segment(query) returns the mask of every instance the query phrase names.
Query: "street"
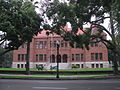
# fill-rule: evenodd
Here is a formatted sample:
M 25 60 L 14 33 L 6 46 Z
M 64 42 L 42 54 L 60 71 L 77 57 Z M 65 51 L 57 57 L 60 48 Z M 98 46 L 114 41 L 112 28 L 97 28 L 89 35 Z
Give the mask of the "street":
M 118 80 L 110 79 L 112 80 L 20 80 L 0 79 L 0 90 L 120 90 L 120 79 Z

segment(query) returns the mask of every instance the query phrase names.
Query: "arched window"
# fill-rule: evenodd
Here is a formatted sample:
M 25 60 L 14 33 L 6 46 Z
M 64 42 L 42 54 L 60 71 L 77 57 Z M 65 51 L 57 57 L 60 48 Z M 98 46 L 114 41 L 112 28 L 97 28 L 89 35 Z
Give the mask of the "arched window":
M 99 68 L 99 64 L 96 64 L 96 68 Z
M 63 57 L 63 63 L 67 63 L 67 58 L 68 58 L 67 54 L 64 54 Z
M 50 57 L 50 61 L 51 63 L 55 63 L 55 55 L 52 54 Z

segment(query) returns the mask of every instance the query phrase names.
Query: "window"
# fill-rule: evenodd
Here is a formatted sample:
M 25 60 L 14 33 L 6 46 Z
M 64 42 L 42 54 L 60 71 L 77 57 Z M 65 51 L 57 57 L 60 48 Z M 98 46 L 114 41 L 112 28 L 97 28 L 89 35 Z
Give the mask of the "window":
M 20 48 L 27 48 L 27 43 L 25 43 L 21 45 Z
M 52 41 L 50 41 L 50 49 L 52 46 Z
M 44 61 L 48 60 L 47 59 L 47 55 L 45 53 L 44 55 Z
M 20 61 L 20 56 L 22 55 L 18 54 L 18 61 Z
M 92 46 L 90 47 L 96 47 L 100 46 L 101 41 L 100 43 L 93 43 L 89 44 Z
M 61 62 L 61 55 L 60 54 L 55 57 L 57 57 L 56 61 L 57 59 L 60 64 Z
M 103 64 L 100 64 L 100 68 L 103 68 Z
M 39 48 L 42 49 L 43 47 L 43 41 L 40 41 L 40 43 Z
M 21 54 L 22 57 L 21 58 L 22 62 L 24 59 L 24 54 Z
M 81 68 L 84 68 L 84 66 L 85 65 L 81 64 Z
M 17 64 L 17 68 L 20 68 L 20 64 Z
M 50 63 L 52 63 L 52 55 L 50 55 Z
M 94 53 L 91 53 L 91 60 L 94 60 Z
M 99 64 L 96 64 L 96 68 L 99 68 Z
M 43 61 L 43 54 L 39 54 L 39 60 L 42 61 Z
M 67 58 L 68 58 L 66 53 L 65 55 L 64 53 L 63 58 L 63 63 L 67 63 Z
M 60 44 L 60 40 L 57 40 L 56 43 L 56 47 L 61 47 Z
M 103 58 L 103 57 L 102 53 L 99 53 L 99 59 L 102 60 Z
M 22 60 L 22 61 L 26 60 L 26 54 L 18 54 L 18 61 Z
M 83 58 L 83 54 L 81 54 L 81 61 L 83 61 L 84 57 Z
M 37 50 L 39 47 L 39 42 L 37 40 L 35 43 Z
M 27 43 L 24 43 L 22 46 L 22 48 L 27 48 Z
M 103 57 L 102 53 L 91 53 L 91 60 L 102 60 L 103 58 Z
M 23 64 L 21 64 L 21 68 L 23 68 Z
M 94 64 L 92 64 L 91 67 L 94 68 Z
M 51 55 L 50 57 L 50 61 L 51 63 L 55 63 L 55 55 Z
M 95 53 L 95 60 L 98 60 L 98 53 Z
M 47 48 L 47 43 L 48 42 L 44 41 L 44 48 Z
M 36 61 L 40 60 L 38 58 L 38 54 L 36 54 Z
M 80 54 L 76 54 L 76 61 L 79 61 L 80 59 Z
M 72 61 L 74 61 L 74 54 L 72 54 Z

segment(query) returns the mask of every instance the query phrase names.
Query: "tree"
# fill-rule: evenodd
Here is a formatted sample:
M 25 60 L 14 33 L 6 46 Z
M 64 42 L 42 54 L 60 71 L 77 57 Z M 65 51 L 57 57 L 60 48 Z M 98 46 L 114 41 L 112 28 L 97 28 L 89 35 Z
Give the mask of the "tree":
M 20 45 L 21 46 L 24 43 L 29 40 L 30 41 L 31 41 L 33 36 L 38 34 L 39 30 L 40 31 L 39 27 L 40 29 L 40 25 L 42 21 L 42 20 L 38 14 L 37 14 L 35 10 L 35 6 L 30 2 L 26 2 L 22 0 L 0 0 L 0 30 L 1 31 L 0 38 L 0 45 L 6 42 L 5 47 L 5 51 L 0 54 L 1 55 L 5 54 L 5 53 L 10 51 L 13 50 L 18 49 Z
M 89 49 L 89 45 L 90 43 L 101 42 L 105 44 L 107 48 L 111 50 L 115 54 L 120 55 L 120 47 L 118 43 L 116 40 L 120 31 L 120 5 L 119 0 L 74 0 L 76 1 L 71 0 L 70 3 L 61 3 L 57 0 L 53 0 L 55 1 L 53 2 L 42 5 L 46 7 L 43 11 L 46 13 L 43 13 L 43 15 L 48 17 L 48 21 L 47 23 L 45 22 L 44 28 L 47 29 L 51 30 L 51 32 L 54 32 L 60 35 L 66 40 L 70 40 L 71 45 L 73 45 L 75 41 L 76 42 L 78 43 L 79 47 L 85 48 Z M 66 26 L 67 21 L 71 23 L 72 30 L 70 31 L 66 31 L 64 28 L 64 26 Z M 117 62 L 115 59 L 113 62 L 114 69 L 114 73 L 117 74 L 118 74 L 118 67 Z M 106 23 L 104 21 L 105 19 L 109 19 L 109 29 L 104 27 L 102 24 L 102 23 Z M 111 40 L 111 41 L 106 39 L 105 37 L 105 33 L 104 35 L 103 32 L 107 33 L 110 36 Z M 92 34 L 92 30 L 93 28 L 97 28 L 98 32 L 96 34 Z M 90 27 L 85 30 L 84 31 L 83 25 L 85 25 L 86 24 L 90 24 Z M 83 33 L 82 35 L 78 34 L 80 35 L 77 34 L 78 30 L 79 28 Z M 94 16 L 95 20 L 91 20 Z M 51 23 L 48 22 L 52 21 L 51 22 Z
M 29 73 L 29 57 L 30 47 L 30 43 L 32 40 L 33 36 L 38 34 L 39 31 L 40 33 L 40 27 L 42 20 L 38 14 L 37 14 L 35 10 L 35 6 L 30 2 L 26 0 L 27 1 L 23 0 L 0 0 L 0 22 L 1 20 L 0 25 L 0 31 L 2 32 L 0 36 L 0 45 L 4 44 L 2 43 L 7 43 L 3 46 L 5 46 L 5 51 L 1 53 L 0 54 L 0 55 L 4 55 L 7 52 L 18 49 L 23 43 L 27 42 L 27 48 L 26 69 L 28 75 Z
M 111 63 L 115 61 L 113 60 L 117 61 L 117 65 L 120 66 L 120 62 L 119 57 L 120 59 L 120 55 L 115 54 L 114 52 L 109 49 L 108 50 L 108 59 L 110 64 L 113 64 Z M 112 67 L 114 67 L 113 65 Z

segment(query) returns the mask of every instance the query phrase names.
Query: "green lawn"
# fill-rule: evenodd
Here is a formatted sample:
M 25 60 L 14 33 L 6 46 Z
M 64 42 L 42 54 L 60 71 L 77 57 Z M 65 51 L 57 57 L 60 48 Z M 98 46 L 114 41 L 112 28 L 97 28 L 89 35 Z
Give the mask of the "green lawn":
M 30 77 L 18 76 L 0 76 L 0 78 L 14 78 L 18 79 L 16 78 L 27 79 L 56 79 L 56 77 Z M 106 76 L 97 76 L 93 77 L 60 77 L 61 80 L 62 78 L 65 79 L 72 79 L 85 78 L 93 78 L 104 77 Z
M 48 78 L 52 78 L 50 79 L 55 78 L 57 77 L 30 77 L 18 76 L 0 76 L 0 78 L 29 78 L 33 79 L 31 78 L 35 79 L 39 79 L 43 78 L 41 79 L 46 78 L 44 79 Z
M 26 69 L 20 68 L 0 68 L 0 70 L 4 70 L 17 71 L 26 71 Z M 37 69 L 30 69 L 30 71 L 37 71 Z
M 92 68 L 88 69 L 89 68 L 85 69 L 62 69 L 59 71 L 101 71 L 114 70 L 111 68 Z M 0 70 L 9 70 L 13 71 L 11 70 L 20 71 L 25 71 L 27 69 L 23 69 L 13 68 L 0 68 Z M 30 69 L 30 71 L 39 71 L 36 69 Z M 51 71 L 49 70 L 44 70 L 47 71 Z M 120 71 L 120 66 L 119 69 Z M 54 71 L 56 70 L 51 70 Z
M 112 68 L 88 68 L 90 69 L 86 68 L 88 69 L 68 69 L 70 70 L 66 69 L 60 71 L 102 71 L 113 70 Z

